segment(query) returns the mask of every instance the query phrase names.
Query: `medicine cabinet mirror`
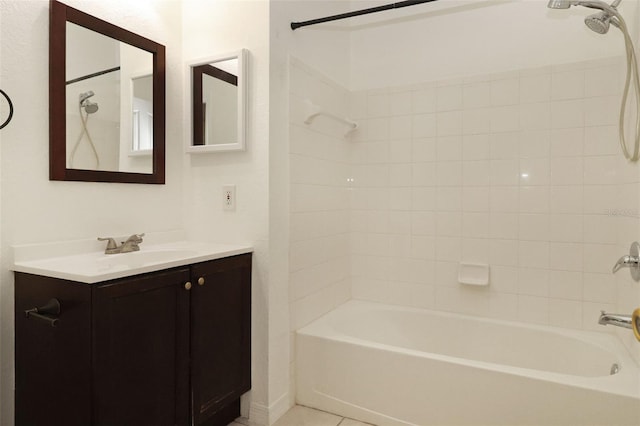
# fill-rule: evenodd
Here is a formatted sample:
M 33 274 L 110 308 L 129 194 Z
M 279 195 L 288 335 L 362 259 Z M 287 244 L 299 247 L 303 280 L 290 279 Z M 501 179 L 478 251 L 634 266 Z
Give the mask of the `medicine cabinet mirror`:
M 163 184 L 165 180 L 165 46 L 56 1 L 50 0 L 50 66 L 49 70 L 50 114 L 50 180 L 58 180 Z
M 247 78 L 247 51 L 243 49 L 239 51 L 190 63 L 189 70 L 191 77 L 192 107 L 192 133 L 191 144 L 186 148 L 190 153 L 245 150 Z

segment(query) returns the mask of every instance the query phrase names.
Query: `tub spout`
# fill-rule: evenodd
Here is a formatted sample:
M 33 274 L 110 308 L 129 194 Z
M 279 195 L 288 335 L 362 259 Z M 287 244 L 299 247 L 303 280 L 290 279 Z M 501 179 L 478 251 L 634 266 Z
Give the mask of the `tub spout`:
M 625 328 L 632 329 L 632 317 L 629 315 L 611 314 L 601 310 L 601 314 L 599 318 L 598 323 L 602 325 L 612 325 Z

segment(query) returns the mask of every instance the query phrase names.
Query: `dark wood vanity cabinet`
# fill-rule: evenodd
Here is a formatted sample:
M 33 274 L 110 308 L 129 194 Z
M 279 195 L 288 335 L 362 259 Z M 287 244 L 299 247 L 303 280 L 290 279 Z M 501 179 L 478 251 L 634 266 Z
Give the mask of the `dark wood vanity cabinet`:
M 116 426 L 169 425 L 225 425 L 239 415 L 239 397 L 250 389 L 251 253 L 95 284 L 87 284 L 16 272 L 15 304 L 16 312 L 16 425 L 112 425 Z M 41 318 L 25 316 L 25 310 L 44 305 L 51 297 L 60 300 L 61 310 L 55 327 Z

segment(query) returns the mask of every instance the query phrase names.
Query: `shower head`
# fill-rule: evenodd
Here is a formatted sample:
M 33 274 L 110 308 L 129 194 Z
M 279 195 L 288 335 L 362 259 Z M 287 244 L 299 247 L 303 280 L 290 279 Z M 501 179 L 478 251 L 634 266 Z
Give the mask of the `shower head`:
M 589 8 L 601 10 L 601 12 L 586 17 L 584 21 L 588 28 L 599 34 L 606 34 L 609 30 L 611 24 L 619 28 L 619 20 L 623 20 L 616 8 L 622 0 L 615 0 L 611 5 L 599 0 L 551 0 L 548 3 L 548 7 L 554 9 L 567 9 L 571 6 L 581 6 Z
M 92 102 L 88 99 L 94 95 L 94 91 L 89 91 L 80 94 L 79 99 L 80 107 L 85 109 L 86 114 L 92 114 L 98 111 L 99 108 L 97 103 Z
M 605 12 L 599 12 L 597 13 L 586 17 L 584 21 L 587 27 L 593 31 L 599 34 L 605 34 L 609 31 L 611 20 L 611 15 Z
M 99 107 L 97 103 L 94 103 L 88 100 L 86 100 L 84 104 L 82 106 L 85 110 L 87 114 L 92 114 L 98 111 Z

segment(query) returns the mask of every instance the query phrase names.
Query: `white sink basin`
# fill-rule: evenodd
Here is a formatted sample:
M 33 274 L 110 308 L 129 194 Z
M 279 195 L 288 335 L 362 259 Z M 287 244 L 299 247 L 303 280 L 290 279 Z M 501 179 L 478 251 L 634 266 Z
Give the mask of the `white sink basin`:
M 244 244 L 225 244 L 181 241 L 161 244 L 140 244 L 140 251 L 106 255 L 103 251 L 68 254 L 69 243 L 65 243 L 64 255 L 60 256 L 61 251 L 57 249 L 55 244 L 47 244 L 39 246 L 18 246 L 14 247 L 14 261 L 12 270 L 22 272 L 88 283 L 95 283 L 165 269 L 252 252 L 252 246 Z M 87 242 L 84 240 L 82 247 L 86 247 Z

